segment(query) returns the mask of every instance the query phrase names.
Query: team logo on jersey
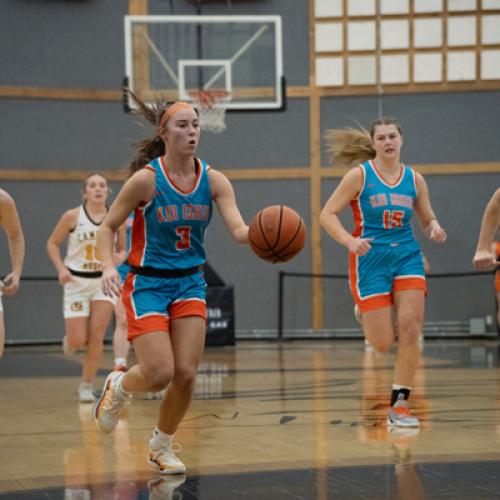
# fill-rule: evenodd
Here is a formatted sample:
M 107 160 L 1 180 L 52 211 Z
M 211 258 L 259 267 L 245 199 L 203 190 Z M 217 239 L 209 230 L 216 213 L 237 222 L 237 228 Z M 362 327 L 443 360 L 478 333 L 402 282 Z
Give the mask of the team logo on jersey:
M 390 196 L 390 201 L 392 205 L 408 207 L 406 208 L 412 208 L 414 203 L 414 199 L 409 196 L 401 194 L 397 194 L 391 193 Z
M 385 206 L 389 203 L 388 202 L 386 195 L 384 193 L 380 193 L 380 194 L 371 195 L 369 199 L 370 199 L 370 203 L 372 207 L 377 208 L 375 207 Z
M 83 311 L 83 303 L 78 301 L 79 302 L 73 302 L 70 307 L 71 311 L 75 312 L 79 312 Z

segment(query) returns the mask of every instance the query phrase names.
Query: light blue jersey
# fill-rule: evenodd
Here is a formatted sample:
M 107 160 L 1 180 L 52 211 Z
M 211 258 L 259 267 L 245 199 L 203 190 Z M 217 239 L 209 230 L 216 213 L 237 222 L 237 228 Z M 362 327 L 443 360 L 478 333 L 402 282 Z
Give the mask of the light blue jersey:
M 356 226 L 353 235 L 363 238 L 373 238 L 372 245 L 389 245 L 406 244 L 416 241 L 413 232 L 410 222 L 413 215 L 413 207 L 417 195 L 415 173 L 410 167 L 402 165 L 399 179 L 391 185 L 385 180 L 377 169 L 373 161 L 368 161 L 360 166 L 363 173 L 363 184 L 357 199 L 350 201 Z
M 155 171 L 156 179 L 156 193 L 152 200 L 142 207 L 136 208 L 132 231 L 131 248 L 128 260 L 132 266 L 168 270 L 189 268 L 204 264 L 206 259 L 204 244 L 205 233 L 210 221 L 212 212 L 212 200 L 208 173 L 209 165 L 204 161 L 196 158 L 196 179 L 190 191 L 179 188 L 170 177 L 164 159 L 160 157 L 153 160 L 145 168 Z

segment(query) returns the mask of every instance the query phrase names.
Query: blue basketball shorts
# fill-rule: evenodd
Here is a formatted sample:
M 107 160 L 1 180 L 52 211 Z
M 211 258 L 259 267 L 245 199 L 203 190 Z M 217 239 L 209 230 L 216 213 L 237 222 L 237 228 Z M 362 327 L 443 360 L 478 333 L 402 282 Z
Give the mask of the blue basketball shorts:
M 202 272 L 187 276 L 172 278 L 151 277 L 129 273 L 125 281 L 122 298 L 127 313 L 128 331 L 128 339 L 131 340 L 136 337 L 154 331 L 169 331 L 169 322 L 174 319 L 190 316 L 200 316 L 206 320 L 206 283 Z
M 350 287 L 355 301 L 362 312 L 391 306 L 393 302 L 393 293 L 402 290 L 422 290 L 427 294 L 423 255 L 416 243 L 393 245 L 373 246 L 365 256 L 350 255 L 350 267 L 349 271 Z

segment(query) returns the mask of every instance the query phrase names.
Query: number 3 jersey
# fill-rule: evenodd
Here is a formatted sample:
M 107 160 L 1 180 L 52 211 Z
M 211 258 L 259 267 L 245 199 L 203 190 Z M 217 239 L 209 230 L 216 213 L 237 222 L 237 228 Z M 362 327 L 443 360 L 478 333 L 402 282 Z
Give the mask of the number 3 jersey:
M 205 232 L 210 222 L 212 211 L 212 199 L 208 174 L 209 166 L 205 161 L 195 158 L 196 177 L 191 189 L 185 190 L 176 185 L 170 176 L 164 159 L 160 156 L 144 167 L 156 173 L 156 191 L 152 199 L 142 207 L 136 209 L 132 228 L 131 245 L 128 261 L 134 267 L 150 267 L 158 269 L 183 269 L 197 266 L 205 263 L 206 258 L 204 244 Z
M 82 272 L 100 272 L 102 266 L 97 254 L 97 233 L 100 224 L 96 223 L 91 219 L 86 210 L 84 205 L 80 205 L 79 212 L 76 226 L 70 234 L 68 239 L 67 252 L 64 261 L 65 266 L 72 270 Z
M 417 194 L 415 172 L 409 167 L 402 164 L 399 179 L 392 184 L 388 183 L 377 169 L 373 161 L 368 161 L 359 166 L 363 174 L 363 181 L 360 193 L 351 203 L 355 225 L 353 236 L 373 239 L 371 245 L 389 245 L 394 246 L 416 242 L 410 222 L 413 215 L 413 207 Z

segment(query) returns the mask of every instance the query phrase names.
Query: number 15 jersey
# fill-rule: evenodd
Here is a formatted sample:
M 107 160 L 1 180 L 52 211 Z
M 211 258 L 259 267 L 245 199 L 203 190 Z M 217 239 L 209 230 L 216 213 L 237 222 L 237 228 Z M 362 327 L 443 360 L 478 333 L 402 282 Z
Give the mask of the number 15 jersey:
M 351 201 L 351 206 L 355 224 L 354 237 L 373 238 L 372 245 L 394 245 L 410 243 L 416 241 L 410 222 L 413 215 L 413 208 L 417 194 L 415 172 L 409 167 L 402 164 L 399 178 L 392 184 L 388 183 L 377 169 L 373 161 L 367 161 L 360 166 L 363 176 L 362 188 L 357 198 Z
M 134 267 L 150 267 L 158 269 L 183 269 L 197 266 L 205 263 L 206 258 L 204 244 L 205 232 L 210 222 L 212 211 L 212 199 L 208 174 L 209 166 L 205 161 L 195 158 L 196 177 L 191 189 L 185 190 L 176 185 L 169 175 L 168 168 L 162 156 L 150 162 L 145 168 L 155 172 L 156 180 L 156 191 L 152 199 L 145 205 L 136 209 L 132 228 L 131 245 L 128 261 Z

